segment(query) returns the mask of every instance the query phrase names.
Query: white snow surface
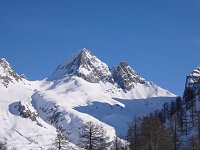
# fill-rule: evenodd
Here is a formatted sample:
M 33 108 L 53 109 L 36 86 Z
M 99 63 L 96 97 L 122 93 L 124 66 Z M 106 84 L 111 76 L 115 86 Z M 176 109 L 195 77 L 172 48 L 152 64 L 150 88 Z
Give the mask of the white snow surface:
M 50 81 L 46 79 L 39 81 L 29 81 L 25 79 L 18 82 L 10 83 L 7 88 L 2 84 L 0 82 L 0 141 L 7 141 L 9 148 L 15 147 L 20 150 L 34 149 L 38 149 L 42 148 L 47 149 L 51 147 L 56 135 L 56 129 L 59 129 L 68 139 L 72 148 L 81 149 L 76 146 L 79 142 L 79 133 L 82 127 L 86 122 L 91 121 L 97 124 L 100 124 L 104 126 L 111 140 L 116 136 L 125 136 L 127 132 L 129 122 L 132 121 L 134 116 L 143 116 L 149 114 L 149 113 L 161 108 L 162 104 L 169 102 L 175 99 L 175 95 L 166 90 L 161 88 L 155 84 L 146 86 L 147 85 L 137 84 L 131 91 L 125 92 L 120 88 L 109 82 L 90 83 L 79 77 L 75 76 L 62 76 L 62 78 L 57 78 L 57 80 Z M 33 112 L 38 113 L 37 121 L 33 121 L 29 118 L 24 118 L 20 116 L 15 106 L 20 102 L 28 107 Z M 97 64 L 102 64 L 102 62 L 97 62 Z

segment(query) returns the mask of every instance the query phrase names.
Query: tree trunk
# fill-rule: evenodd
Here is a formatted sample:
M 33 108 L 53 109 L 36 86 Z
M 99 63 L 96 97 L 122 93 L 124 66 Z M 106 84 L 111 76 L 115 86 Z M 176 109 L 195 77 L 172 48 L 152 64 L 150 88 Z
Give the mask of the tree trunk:
M 177 150 L 177 139 L 176 126 L 176 117 L 175 119 L 174 132 L 174 149 Z
M 61 150 L 61 139 L 59 139 L 59 144 L 58 142 L 59 146 L 59 148 L 58 146 L 59 150 Z
M 92 130 L 90 125 L 90 131 L 89 144 L 89 149 L 92 150 Z
M 199 145 L 200 143 L 200 114 L 198 114 L 198 135 Z

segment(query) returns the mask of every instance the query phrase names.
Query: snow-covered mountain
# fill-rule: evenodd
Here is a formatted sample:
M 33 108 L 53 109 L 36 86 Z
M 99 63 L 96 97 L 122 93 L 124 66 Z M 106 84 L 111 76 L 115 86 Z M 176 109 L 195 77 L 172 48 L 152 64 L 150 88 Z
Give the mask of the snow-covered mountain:
M 73 147 L 79 143 L 79 133 L 82 127 L 86 122 L 91 121 L 97 124 L 101 124 L 106 128 L 111 141 L 115 135 L 122 136 L 126 135 L 128 124 L 133 118 L 133 116 L 142 116 L 148 114 L 156 109 L 160 109 L 163 103 L 174 100 L 175 95 L 151 82 L 147 81 L 137 73 L 125 62 L 121 62 L 116 68 L 110 69 L 108 66 L 86 49 L 82 49 L 59 65 L 52 75 L 45 79 L 40 81 L 29 81 L 16 73 L 5 59 L 0 59 L 0 105 L 0 134 L 0 140 L 5 141 L 11 146 L 15 146 L 20 149 L 31 149 L 48 148 L 52 146 L 52 141 L 55 137 L 56 133 L 56 129 L 60 130 L 68 139 Z
M 123 93 L 123 94 L 128 92 L 132 99 L 133 98 L 146 98 L 156 96 L 162 96 L 171 95 L 173 94 L 166 90 L 159 87 L 153 83 L 145 80 L 144 78 L 140 77 L 138 73 L 133 70 L 127 63 L 123 61 L 119 63 L 119 65 L 115 68 L 109 69 L 109 67 L 95 56 L 88 50 L 84 48 L 80 51 L 74 54 L 57 67 L 57 68 L 53 73 L 48 79 L 50 81 L 60 80 L 64 78 L 75 77 L 79 77 L 90 83 L 102 83 L 112 85 L 112 90 L 117 90 Z M 138 92 L 142 90 L 143 90 L 141 94 Z M 134 93 L 133 94 L 134 91 L 138 91 Z M 113 92 L 116 94 L 114 91 Z

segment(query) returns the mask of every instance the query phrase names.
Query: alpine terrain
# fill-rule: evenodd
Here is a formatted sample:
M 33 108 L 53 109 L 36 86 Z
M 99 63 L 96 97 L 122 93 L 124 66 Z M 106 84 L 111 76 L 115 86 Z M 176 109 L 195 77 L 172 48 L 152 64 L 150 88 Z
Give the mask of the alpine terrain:
M 62 133 L 67 139 L 68 143 L 68 149 L 81 149 L 80 140 L 80 134 L 83 130 L 83 126 L 90 122 L 104 127 L 106 131 L 106 135 L 109 136 L 108 141 L 113 141 L 116 136 L 121 138 L 127 135 L 128 123 L 133 120 L 133 116 L 143 116 L 162 108 L 163 104 L 175 100 L 175 95 L 153 83 L 144 79 L 124 61 L 120 62 L 119 65 L 111 69 L 110 67 L 95 56 L 88 50 L 84 48 L 71 56 L 57 67 L 53 73 L 42 81 L 29 81 L 24 75 L 20 75 L 14 71 L 10 64 L 4 58 L 0 58 L 0 141 L 6 142 L 9 148 L 15 148 L 21 150 L 34 149 L 53 149 L 55 139 L 58 132 Z M 199 85 L 200 73 L 199 67 L 188 78 L 187 86 L 193 85 L 194 88 Z M 111 143 L 110 150 L 112 145 Z

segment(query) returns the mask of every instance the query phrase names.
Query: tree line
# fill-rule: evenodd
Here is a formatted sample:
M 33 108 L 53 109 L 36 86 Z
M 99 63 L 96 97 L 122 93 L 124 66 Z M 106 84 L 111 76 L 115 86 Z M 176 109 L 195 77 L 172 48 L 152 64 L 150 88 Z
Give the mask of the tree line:
M 129 148 L 132 150 L 200 150 L 200 110 L 199 105 L 200 107 L 200 101 L 198 97 L 197 99 L 190 90 L 187 90 L 184 95 L 185 98 L 177 97 L 175 101 L 168 103 L 164 103 L 161 110 L 157 110 L 149 115 L 142 118 L 136 118 L 130 123 L 127 138 L 129 142 Z
M 200 110 L 199 108 L 200 104 L 200 100 L 194 96 L 192 92 L 189 90 L 185 91 L 184 98 L 177 97 L 175 101 L 171 101 L 171 103 L 164 103 L 161 109 L 154 112 L 147 116 L 141 117 L 134 116 L 134 121 L 130 122 L 126 137 L 123 140 L 116 136 L 112 141 L 107 133 L 106 129 L 102 125 L 91 122 L 87 122 L 86 124 L 81 127 L 81 131 L 79 133 L 79 147 L 88 150 L 151 150 L 200 150 Z M 62 150 L 73 149 L 69 144 L 67 137 L 62 134 L 61 132 L 57 131 L 56 137 L 53 141 L 53 147 L 48 150 Z M 7 144 L 4 142 L 0 142 L 0 150 L 7 150 Z

